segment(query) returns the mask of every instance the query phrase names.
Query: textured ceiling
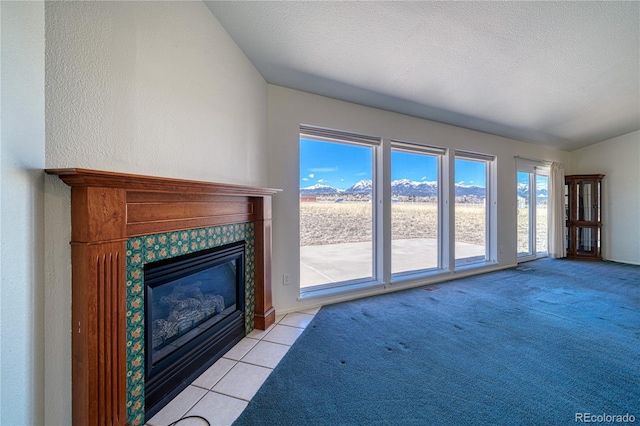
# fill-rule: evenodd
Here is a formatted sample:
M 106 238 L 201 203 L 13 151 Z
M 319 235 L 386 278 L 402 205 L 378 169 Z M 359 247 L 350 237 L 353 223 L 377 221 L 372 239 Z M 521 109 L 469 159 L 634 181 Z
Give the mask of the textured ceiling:
M 530 142 L 552 145 L 564 150 L 571 150 L 640 129 L 640 2 L 320 2 L 298 1 L 270 2 L 236 1 L 205 1 L 210 10 L 269 83 Z

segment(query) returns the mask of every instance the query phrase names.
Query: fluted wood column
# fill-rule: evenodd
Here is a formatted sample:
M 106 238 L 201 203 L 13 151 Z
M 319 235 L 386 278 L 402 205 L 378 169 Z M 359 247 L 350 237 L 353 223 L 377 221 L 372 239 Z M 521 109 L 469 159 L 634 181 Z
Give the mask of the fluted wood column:
M 72 193 L 72 370 L 73 424 L 126 425 L 126 315 L 125 259 L 126 243 L 123 234 L 126 204 L 124 189 L 85 187 L 73 187 Z
M 254 324 L 257 329 L 265 330 L 275 322 L 275 310 L 272 303 L 271 274 L 271 250 L 272 244 L 271 240 L 272 230 L 272 210 L 271 197 L 263 197 L 256 200 L 256 209 L 261 216 L 255 221 L 256 272 L 256 288 L 264 289 L 260 293 L 256 292 L 255 305 L 255 315 Z

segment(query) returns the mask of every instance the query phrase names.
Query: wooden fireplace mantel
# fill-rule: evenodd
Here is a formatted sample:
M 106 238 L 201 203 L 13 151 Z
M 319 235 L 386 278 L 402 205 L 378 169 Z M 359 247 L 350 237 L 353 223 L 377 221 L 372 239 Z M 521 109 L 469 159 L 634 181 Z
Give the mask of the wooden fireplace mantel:
M 275 322 L 275 312 L 272 303 L 271 280 L 271 235 L 272 219 L 271 196 L 280 191 L 275 189 L 147 176 L 75 168 L 44 170 L 49 174 L 56 175 L 71 187 L 72 253 L 72 372 L 73 422 L 77 425 L 127 425 L 126 370 L 126 242 L 129 238 L 143 235 L 246 222 L 253 222 L 255 227 L 255 328 L 265 329 Z

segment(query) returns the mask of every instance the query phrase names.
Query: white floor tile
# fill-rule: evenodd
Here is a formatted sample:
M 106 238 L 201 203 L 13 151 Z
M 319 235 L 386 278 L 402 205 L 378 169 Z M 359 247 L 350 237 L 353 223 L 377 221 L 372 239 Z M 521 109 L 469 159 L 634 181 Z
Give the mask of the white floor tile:
M 287 325 L 295 327 L 304 328 L 310 323 L 314 316 L 315 315 L 297 312 L 293 313 L 286 314 L 284 318 L 278 323 L 281 325 Z
M 204 388 L 210 389 L 235 365 L 237 361 L 225 358 L 221 358 L 217 361 L 199 377 L 191 384 L 197 386 Z
M 271 372 L 271 369 L 239 362 L 214 386 L 213 391 L 248 401 L 252 398 Z
M 184 390 L 146 423 L 150 426 L 164 426 L 170 424 L 183 417 L 203 396 L 207 391 L 201 388 L 193 386 L 189 386 Z
M 218 426 L 230 425 L 241 413 L 262 384 L 284 356 L 289 348 L 302 333 L 304 329 L 311 321 L 320 307 L 297 312 L 276 316 L 275 323 L 266 330 L 255 330 L 237 344 L 148 422 L 148 426 L 164 426 L 188 415 L 195 415 L 205 417 L 211 425 Z M 206 424 L 201 419 L 193 418 L 180 421 L 180 426 L 198 426 Z M 207 392 L 209 388 L 214 392 Z
M 187 414 L 184 419 L 180 420 L 176 425 L 177 426 L 211 426 L 215 425 L 215 423 L 211 423 L 208 419 L 194 418 L 185 418 L 189 415 Z M 167 425 L 163 425 L 161 426 L 165 426 Z
M 314 315 L 318 313 L 321 308 L 322 307 L 315 307 L 317 308 L 313 308 L 300 311 L 300 312 Z
M 234 360 L 239 360 L 255 346 L 260 340 L 249 338 L 245 338 L 239 342 L 230 350 L 222 357 Z
M 208 392 L 195 407 L 190 410 L 186 415 L 196 415 L 201 416 L 207 419 L 211 426 L 224 426 L 231 425 L 248 405 L 248 402 L 214 392 Z M 194 422 L 194 426 L 199 425 Z M 182 426 L 181 422 L 178 426 Z
M 241 361 L 246 363 L 253 364 L 273 369 L 277 366 L 277 365 L 284 356 L 290 347 L 290 346 L 264 341 L 260 341 L 256 346 L 243 357 Z
M 250 333 L 246 336 L 254 339 L 261 339 L 267 334 L 274 328 L 276 324 L 272 324 L 267 330 L 263 330 L 255 329 Z
M 303 329 L 284 325 L 277 324 L 274 328 L 270 330 L 268 334 L 263 337 L 263 341 L 278 343 L 288 345 L 292 345 L 298 337 L 303 333 Z

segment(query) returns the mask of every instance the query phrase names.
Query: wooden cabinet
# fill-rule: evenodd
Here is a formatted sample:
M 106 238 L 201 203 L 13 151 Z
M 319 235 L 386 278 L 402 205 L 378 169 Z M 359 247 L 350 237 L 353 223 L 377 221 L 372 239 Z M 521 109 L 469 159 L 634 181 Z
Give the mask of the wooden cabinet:
M 565 218 L 566 222 L 565 241 L 567 252 L 567 258 L 594 260 L 601 260 L 601 229 L 602 225 L 601 218 L 602 183 L 603 175 L 595 174 L 593 175 L 570 175 L 565 177 Z

